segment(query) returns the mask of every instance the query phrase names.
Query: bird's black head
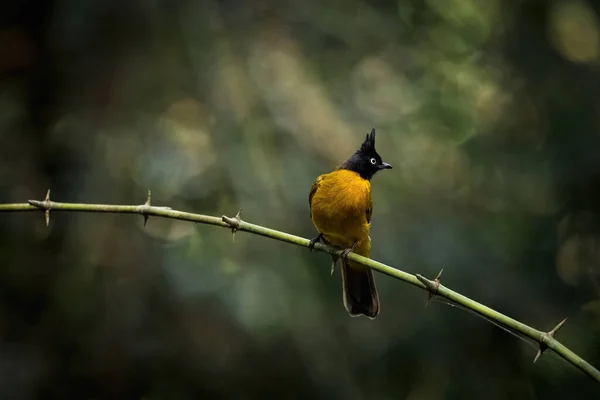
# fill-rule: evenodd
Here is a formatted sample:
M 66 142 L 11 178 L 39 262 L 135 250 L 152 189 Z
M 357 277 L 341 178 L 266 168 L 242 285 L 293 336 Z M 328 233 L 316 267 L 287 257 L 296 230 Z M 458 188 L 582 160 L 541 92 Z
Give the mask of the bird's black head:
M 370 133 L 366 135 L 366 139 L 362 144 L 360 149 L 355 152 L 352 156 L 339 167 L 339 169 L 345 169 L 357 172 L 364 179 L 370 180 L 376 172 L 385 169 L 389 169 L 393 168 L 390 164 L 383 162 L 381 158 L 375 149 L 375 129 L 373 128 Z

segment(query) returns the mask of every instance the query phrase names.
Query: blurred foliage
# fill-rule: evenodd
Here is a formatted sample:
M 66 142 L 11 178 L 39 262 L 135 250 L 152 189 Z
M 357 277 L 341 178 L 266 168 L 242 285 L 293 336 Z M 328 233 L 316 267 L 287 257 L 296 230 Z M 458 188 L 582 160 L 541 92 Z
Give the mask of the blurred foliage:
M 49 187 L 56 201 L 141 204 L 151 188 L 154 204 L 213 215 L 234 214 L 241 206 L 248 221 L 307 237 L 315 235 L 308 213 L 307 195 L 313 178 L 343 162 L 373 125 L 378 129 L 378 151 L 395 168 L 374 178 L 373 258 L 431 278 L 443 267 L 446 285 L 539 329 L 549 329 L 566 316 L 570 317 L 558 338 L 594 365 L 600 366 L 600 4 L 582 0 L 396 0 L 299 1 L 179 0 L 132 1 L 14 0 L 0 5 L 0 202 L 7 203 L 42 197 Z M 152 218 L 145 229 L 140 217 L 55 213 L 49 230 L 39 214 L 0 214 L 0 397 L 4 399 L 49 398 L 95 398 L 186 399 L 194 398 L 443 399 L 565 399 L 598 397 L 599 386 L 557 357 L 545 356 L 533 366 L 534 349 L 479 318 L 436 303 L 425 310 L 425 294 L 378 274 L 382 311 L 377 321 L 349 318 L 343 308 L 339 276 L 330 277 L 328 256 L 246 234 L 238 234 L 233 245 L 228 230 Z

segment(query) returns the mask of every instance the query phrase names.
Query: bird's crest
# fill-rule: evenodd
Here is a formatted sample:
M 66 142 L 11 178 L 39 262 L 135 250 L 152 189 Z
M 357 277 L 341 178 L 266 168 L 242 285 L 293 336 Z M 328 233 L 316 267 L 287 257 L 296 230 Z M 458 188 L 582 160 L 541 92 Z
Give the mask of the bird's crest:
M 375 150 L 375 128 L 372 128 L 371 132 L 367 134 L 366 135 L 365 141 L 363 142 L 361 146 L 360 151 L 366 153 L 374 152 Z

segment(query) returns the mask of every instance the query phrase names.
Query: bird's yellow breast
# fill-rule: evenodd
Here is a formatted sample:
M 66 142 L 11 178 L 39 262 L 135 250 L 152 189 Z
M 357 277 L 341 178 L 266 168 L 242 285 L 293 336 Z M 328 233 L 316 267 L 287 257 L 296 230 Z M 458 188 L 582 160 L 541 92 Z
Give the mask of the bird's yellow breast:
M 343 248 L 350 248 L 354 242 L 365 243 L 358 246 L 357 253 L 367 256 L 370 248 L 369 231 L 370 231 L 371 193 L 370 181 L 362 178 L 358 173 L 347 170 L 337 170 L 318 177 L 313 187 L 314 192 L 310 200 L 312 220 L 317 229 L 330 244 Z M 363 249 L 359 253 L 358 249 Z

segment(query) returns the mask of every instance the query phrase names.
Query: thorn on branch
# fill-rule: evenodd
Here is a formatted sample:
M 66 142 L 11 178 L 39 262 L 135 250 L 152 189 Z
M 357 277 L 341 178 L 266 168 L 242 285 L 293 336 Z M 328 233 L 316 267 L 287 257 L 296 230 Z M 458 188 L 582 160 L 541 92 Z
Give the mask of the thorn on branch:
M 144 204 L 145 208 L 147 208 L 151 207 L 151 190 L 148 190 L 147 199 L 145 203 Z M 149 218 L 149 215 L 146 213 L 142 213 L 144 220 L 144 227 L 146 227 L 147 222 Z
M 232 242 L 235 242 L 235 235 L 236 231 L 240 228 L 241 221 L 242 223 L 241 216 L 242 210 L 241 207 L 235 217 L 231 218 L 224 215 L 222 217 L 222 221 L 229 225 L 231 227 L 232 235 Z
M 533 363 L 536 363 L 543 353 L 547 350 L 547 346 L 545 344 L 541 343 L 535 357 L 534 358 Z
M 50 211 L 51 207 L 50 194 L 50 189 L 48 189 L 48 190 L 45 197 L 44 202 L 46 206 L 45 217 L 46 226 L 49 227 L 50 219 Z
M 443 269 L 437 274 L 436 278 L 432 281 L 419 274 L 415 274 L 416 278 L 423 284 L 428 292 L 428 299 L 426 304 L 426 308 L 428 306 L 431 300 L 438 290 L 440 285 L 441 277 Z
M 535 364 L 542 355 L 548 348 L 546 341 L 554 337 L 555 334 L 561 329 L 565 322 L 566 322 L 567 318 L 566 318 L 560 322 L 550 331 L 546 333 L 543 333 L 541 341 L 539 345 L 538 352 L 537 352 L 533 362 Z
M 152 206 L 151 203 L 151 190 L 148 190 L 147 198 L 145 203 L 143 205 L 137 206 L 137 212 L 141 214 L 143 216 L 144 220 L 144 227 L 146 227 L 150 215 L 149 213 L 150 211 L 163 210 L 171 210 L 171 208 L 169 207 L 162 207 Z
M 47 227 L 49 226 L 50 220 L 50 211 L 52 207 L 52 203 L 50 199 L 50 190 L 49 188 L 43 201 L 33 200 L 28 200 L 29 204 L 39 208 L 45 210 L 45 222 Z

